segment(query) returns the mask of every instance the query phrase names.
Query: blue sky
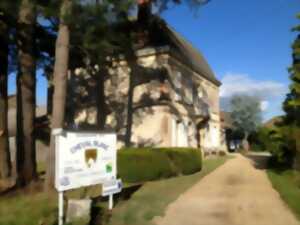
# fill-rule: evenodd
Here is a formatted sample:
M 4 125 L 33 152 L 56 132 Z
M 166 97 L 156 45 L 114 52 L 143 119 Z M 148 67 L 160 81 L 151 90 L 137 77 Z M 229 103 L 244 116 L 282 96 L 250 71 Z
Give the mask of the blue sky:
M 300 12 L 300 0 L 254 0 L 250 1 L 242 0 L 212 0 L 209 4 L 199 9 L 197 13 L 193 10 L 189 9 L 185 4 L 171 8 L 163 13 L 162 16 L 174 29 L 180 33 L 196 47 L 200 50 L 210 64 L 216 75 L 223 83 L 221 90 L 221 97 L 227 98 L 236 93 L 254 94 L 259 95 L 262 99 L 264 111 L 264 120 L 268 119 L 275 115 L 282 114 L 281 108 L 281 104 L 288 90 L 289 81 L 287 69 L 291 63 L 291 44 L 296 37 L 295 33 L 291 33 L 291 28 L 300 22 L 296 18 L 296 14 Z M 46 103 L 46 80 L 38 73 L 37 101 L 40 105 Z M 15 93 L 15 85 L 14 75 L 10 76 L 9 93 Z
M 167 20 L 170 25 L 200 50 L 210 64 L 216 75 L 223 83 L 221 90 L 221 96 L 226 98 L 236 93 L 242 93 L 259 95 L 262 100 L 264 112 L 265 121 L 275 115 L 282 114 L 281 105 L 288 90 L 289 81 L 287 69 L 291 64 L 291 45 L 297 34 L 291 32 L 291 28 L 300 22 L 296 18 L 297 13 L 300 13 L 300 0 L 254 0 L 250 1 L 242 0 L 212 0 L 209 4 L 199 9 L 196 15 L 186 5 L 176 6 L 162 14 L 163 18 Z

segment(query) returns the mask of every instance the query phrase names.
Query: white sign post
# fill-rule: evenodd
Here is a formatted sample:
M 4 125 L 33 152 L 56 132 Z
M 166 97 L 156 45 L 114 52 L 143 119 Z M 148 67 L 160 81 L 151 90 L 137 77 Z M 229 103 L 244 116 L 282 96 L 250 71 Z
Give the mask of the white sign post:
M 123 184 L 122 186 L 122 182 L 119 178 L 118 180 L 114 180 L 107 182 L 103 183 L 102 188 L 102 196 L 108 196 L 109 198 L 109 210 L 112 210 L 113 206 L 113 194 L 119 193 L 121 191 Z
M 121 181 L 116 179 L 117 168 L 116 167 L 116 133 L 77 132 L 65 132 L 60 129 L 59 132 L 55 129 L 52 134 L 56 136 L 56 157 L 55 186 L 59 193 L 59 225 L 62 225 L 63 221 L 63 192 L 67 190 L 98 184 L 103 184 L 103 186 L 108 183 L 117 183 L 118 189 L 115 187 L 110 194 L 109 201 L 109 207 L 112 208 L 113 202 L 113 194 L 121 191 Z
M 63 214 L 64 216 L 63 207 L 63 193 L 61 190 L 59 193 L 59 200 L 58 205 L 59 205 L 58 209 L 59 211 L 58 216 L 59 218 L 58 223 L 59 221 L 58 225 L 63 225 Z

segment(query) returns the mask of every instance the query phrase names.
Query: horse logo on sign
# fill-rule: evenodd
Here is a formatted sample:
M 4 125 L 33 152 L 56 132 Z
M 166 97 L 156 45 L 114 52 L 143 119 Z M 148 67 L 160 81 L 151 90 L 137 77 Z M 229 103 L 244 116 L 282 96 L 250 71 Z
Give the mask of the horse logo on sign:
M 88 168 L 90 168 L 96 163 L 97 159 L 97 149 L 86 149 L 85 152 L 85 162 Z

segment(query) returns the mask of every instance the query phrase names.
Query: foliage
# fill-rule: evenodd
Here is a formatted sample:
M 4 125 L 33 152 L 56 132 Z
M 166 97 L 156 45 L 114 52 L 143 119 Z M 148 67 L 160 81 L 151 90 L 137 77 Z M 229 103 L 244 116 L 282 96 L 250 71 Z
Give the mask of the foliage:
M 300 173 L 290 170 L 283 171 L 275 170 L 268 170 L 267 172 L 268 176 L 271 181 L 273 186 L 279 193 L 282 198 L 292 210 L 298 218 L 300 220 L 300 184 L 299 182 L 300 178 Z
M 244 131 L 240 129 L 226 129 L 226 138 L 229 140 L 240 140 L 244 139 L 245 135 Z
M 165 154 L 160 151 L 153 151 L 152 149 L 148 149 L 123 149 L 118 152 L 118 171 L 120 178 L 126 182 L 141 182 L 149 180 L 152 180 L 174 176 L 177 174 L 174 168 L 172 168 L 171 164 L 166 154 Z
M 206 4 L 211 1 L 209 0 L 153 0 L 154 3 L 160 12 L 165 10 L 169 8 L 170 4 L 180 4 L 184 2 L 186 4 L 190 7 L 192 11 L 195 11 L 201 6 Z
M 283 106 L 284 109 L 286 113 L 286 123 L 292 124 L 293 123 L 297 125 L 298 126 L 300 126 L 300 116 L 299 118 L 300 110 L 300 26 L 297 26 L 292 30 L 298 33 L 298 35 L 292 46 L 293 52 L 293 64 L 290 68 L 289 70 L 290 74 L 290 78 L 292 82 L 290 86 L 290 93 L 288 94 Z M 300 18 L 300 13 L 298 16 L 299 20 Z
M 288 166 L 292 166 L 293 162 L 296 152 L 296 141 L 293 136 L 294 128 L 290 126 L 282 125 L 272 132 L 270 133 L 271 137 L 271 141 L 270 146 L 271 152 L 274 157 L 275 161 L 276 161 L 280 164 L 282 164 Z
M 300 116 L 300 32 L 300 26 L 298 26 L 293 29 L 293 31 L 298 32 L 298 35 L 292 46 L 293 52 L 293 64 L 289 70 L 290 74 L 290 78 L 292 82 L 290 86 L 290 92 L 287 96 L 283 104 L 283 108 L 286 113 L 281 124 L 277 127 L 277 131 L 274 137 L 275 143 L 278 143 L 279 148 L 275 152 L 275 157 L 283 159 L 291 166 L 295 168 L 300 169 L 300 119 L 299 114 Z M 300 20 L 300 13 L 298 17 Z
M 260 127 L 254 132 L 253 132 L 248 136 L 248 140 L 252 151 L 269 151 L 273 155 L 272 162 L 274 165 L 282 167 L 282 166 L 286 167 L 292 164 L 295 153 L 295 141 L 292 134 L 294 129 L 290 126 L 278 125 L 272 128 L 264 127 Z
M 270 134 L 271 130 L 271 129 L 264 127 L 259 127 L 257 130 L 249 134 L 248 139 L 248 141 L 250 145 L 252 151 L 266 151 L 270 149 L 270 143 L 272 142 Z
M 233 95 L 230 101 L 230 113 L 233 125 L 236 131 L 237 130 L 242 131 L 246 134 L 248 134 L 256 129 L 259 124 L 260 124 L 262 119 L 261 114 L 260 99 L 254 96 L 242 95 Z
M 164 148 L 160 149 L 163 153 L 166 153 L 168 157 L 172 162 L 175 166 L 177 170 L 177 173 L 181 174 L 191 174 L 201 170 L 202 161 L 200 149 L 184 148 L 167 148 L 163 149 Z
M 191 174 L 201 170 L 202 161 L 201 160 L 201 152 L 199 149 L 183 148 L 166 148 L 162 149 L 142 148 L 137 149 L 135 148 L 126 148 L 118 151 L 118 167 L 119 175 L 123 181 L 128 182 L 141 182 L 158 179 L 170 177 L 182 174 Z

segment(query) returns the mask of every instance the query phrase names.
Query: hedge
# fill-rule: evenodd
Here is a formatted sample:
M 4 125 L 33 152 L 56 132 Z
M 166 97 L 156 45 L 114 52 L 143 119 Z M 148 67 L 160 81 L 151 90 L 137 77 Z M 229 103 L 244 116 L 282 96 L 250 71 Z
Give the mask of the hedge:
M 118 151 L 118 158 L 117 162 L 118 170 L 118 175 L 124 182 L 133 183 L 142 182 L 166 178 L 174 176 L 191 174 L 201 170 L 202 165 L 202 161 L 201 152 L 199 149 L 187 148 L 124 148 Z
M 167 154 L 169 159 L 174 163 L 177 171 L 177 173 L 181 174 L 185 174 L 185 175 L 194 173 L 200 171 L 202 166 L 202 161 L 201 152 L 199 149 L 185 148 L 169 148 L 171 149 L 165 148 L 167 149 L 159 149 L 162 151 Z

